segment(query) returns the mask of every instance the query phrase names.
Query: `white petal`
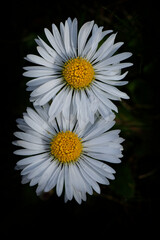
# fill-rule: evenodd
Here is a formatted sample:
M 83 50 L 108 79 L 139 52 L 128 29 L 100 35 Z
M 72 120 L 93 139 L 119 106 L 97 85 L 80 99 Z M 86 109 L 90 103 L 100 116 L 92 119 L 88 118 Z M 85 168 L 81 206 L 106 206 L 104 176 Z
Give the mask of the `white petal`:
M 83 56 L 87 56 L 85 57 L 90 61 L 91 58 L 94 54 L 98 46 L 99 42 L 101 38 L 102 32 L 103 27 L 99 27 L 95 24 L 93 27 L 92 32 L 92 34 L 87 43 L 83 51 Z
M 70 164 L 69 167 L 69 171 L 70 177 L 72 184 L 76 190 L 82 192 L 80 191 L 86 192 L 85 184 L 80 174 L 76 165 L 77 164 Z
M 71 187 L 71 183 L 70 180 L 71 182 L 69 174 L 69 168 L 67 164 L 66 165 L 65 163 L 64 168 L 65 174 L 64 172 L 65 176 L 65 193 L 69 201 L 70 200 L 73 198 L 73 191 Z
M 68 95 L 67 95 L 63 106 L 62 113 L 65 119 L 68 120 L 70 119 L 71 109 L 70 111 L 72 98 L 73 91 L 71 88 L 70 91 L 68 93 Z
M 66 19 L 64 29 L 64 43 L 66 52 L 69 57 L 73 56 L 72 55 L 72 52 L 70 40 L 70 28 L 69 23 Z
M 36 77 L 49 76 L 54 74 L 56 72 L 54 70 L 50 69 L 45 68 L 47 69 L 45 70 L 30 70 L 23 73 L 23 76 L 30 77 Z
M 57 165 L 56 163 L 52 161 L 50 165 L 48 167 L 44 172 L 40 178 L 39 182 L 38 183 L 38 187 L 36 191 L 37 194 L 43 191 L 46 186 L 48 186 L 49 182 L 48 184 L 48 179 L 50 182 L 50 177 L 51 179 L 55 171 L 56 168 L 57 170 Z
M 25 175 L 28 174 L 38 168 L 44 168 L 42 167 L 49 163 L 50 162 L 45 159 L 41 159 L 40 161 L 33 162 L 33 163 L 27 166 L 22 170 L 21 175 Z
M 58 85 L 61 85 L 59 84 L 63 82 L 62 81 L 59 77 L 59 79 L 56 79 L 48 81 L 40 86 L 40 87 L 37 88 L 31 93 L 31 97 L 36 97 L 47 92 L 52 89 Z
M 49 81 L 54 79 L 54 76 L 45 76 L 41 77 L 34 79 L 31 80 L 26 83 L 27 86 L 30 86 L 33 87 L 31 86 L 35 87 L 45 83 Z
M 55 50 L 62 58 L 63 59 L 65 60 L 66 59 L 65 55 L 61 50 L 57 44 L 54 37 L 50 31 L 46 28 L 44 29 L 45 31 L 45 33 L 48 40 L 52 46 Z
M 57 181 L 56 192 L 59 197 L 62 193 L 64 184 L 64 168 L 63 166 L 59 174 Z
M 44 66 L 51 68 L 53 67 L 53 63 L 49 62 L 41 57 L 37 56 L 38 55 L 28 54 L 27 56 L 27 60 L 36 64 Z
M 117 112 L 118 112 L 118 110 L 116 106 L 110 101 L 104 91 L 101 90 L 93 85 L 92 88 L 92 90 L 98 99 L 103 103 L 109 108 Z
M 61 35 L 60 34 L 58 29 L 55 24 L 52 24 L 52 30 L 56 43 L 59 47 L 61 50 L 61 51 L 65 53 L 65 50 Z
M 132 66 L 134 64 L 130 63 L 118 63 L 116 64 L 103 67 L 105 66 L 101 66 L 100 68 L 100 66 L 97 68 L 95 67 L 97 73 L 100 72 L 104 71 L 108 71 L 109 74 L 109 70 L 112 74 L 113 72 L 111 71 L 119 71 L 121 69 Z
M 45 49 L 39 46 L 37 48 L 38 53 L 43 57 L 41 58 L 43 58 L 47 61 L 53 64 L 55 60 L 56 59 L 52 58 L 54 57 L 49 54 L 48 53 Z
M 51 176 L 54 172 L 57 167 L 57 165 L 56 161 L 52 161 L 46 170 L 41 177 L 39 181 L 39 185 L 43 185 L 43 189 L 44 188 L 47 182 Z
M 68 87 L 64 87 L 55 97 L 52 103 L 51 104 L 49 111 L 49 115 L 50 117 L 57 116 L 58 114 L 62 109 L 64 102 L 64 98 L 65 100 L 68 94 L 69 90 L 69 88 Z
M 96 74 L 96 79 L 97 79 L 104 82 L 104 84 L 106 80 L 111 80 L 109 81 L 116 80 L 118 81 L 122 79 L 127 75 L 128 71 L 123 74 L 121 75 L 114 75 L 110 76 L 106 75 L 102 72 L 102 74 Z
M 79 163 L 85 172 L 93 179 L 98 182 L 102 184 L 107 184 L 108 186 L 108 182 L 107 179 L 94 170 L 86 163 L 84 163 L 86 162 L 82 160 L 82 161 L 79 162 Z
M 44 159 L 48 156 L 48 153 L 44 153 L 42 154 L 41 154 L 34 156 L 23 158 L 23 159 L 18 161 L 17 164 L 18 166 L 31 164 L 31 163 L 35 162 L 34 163 L 38 161 L 40 161 Z
M 40 144 L 46 144 L 46 141 L 42 138 L 37 137 L 32 134 L 25 133 L 21 132 L 15 132 L 14 134 L 16 137 L 29 142 Z
M 24 184 L 28 183 L 30 180 L 26 177 L 28 176 L 22 176 L 22 180 L 21 183 Z
M 105 132 L 112 127 L 115 123 L 114 121 L 104 122 L 106 121 L 101 119 L 97 122 L 96 122 L 89 132 L 83 137 L 83 141 L 90 140 L 88 139 L 92 139 L 97 136 L 98 136 L 103 133 Z
M 105 171 L 111 173 L 115 173 L 115 170 L 106 164 L 100 161 L 92 159 L 92 158 L 85 156 L 84 156 L 86 163 L 87 161 L 89 165 L 93 167 L 95 168 L 93 169 L 98 169 L 99 167 L 100 170 Z M 103 173 L 102 171 L 102 176 L 103 174 Z
M 49 166 L 52 160 L 52 157 L 50 157 L 36 167 L 32 169 L 31 170 L 28 175 L 29 180 L 30 179 L 37 178 L 38 182 L 40 178 L 45 171 Z
M 22 140 L 17 140 L 16 143 L 16 145 L 27 149 L 36 150 L 44 150 L 44 151 L 48 149 L 48 144 L 37 144 L 30 142 L 29 142 Z
M 49 102 L 50 100 L 54 98 L 57 93 L 64 85 L 63 83 L 61 84 L 60 84 L 49 91 L 45 94 L 43 95 L 42 96 L 38 101 L 38 105 L 42 105 L 41 106 Z
M 34 121 L 34 120 L 27 116 L 24 116 L 24 119 L 25 121 L 32 129 L 45 136 L 48 136 L 48 134 L 46 130 L 40 125 Z
M 82 202 L 81 193 L 75 190 L 73 192 L 75 200 L 76 200 L 78 204 L 81 204 Z
M 57 56 L 57 55 L 53 48 L 52 48 L 47 44 L 39 37 L 38 38 L 40 39 L 36 39 L 37 44 L 42 47 L 45 48 L 45 49 L 49 54 L 50 55 L 54 57 Z
M 95 60 L 95 62 L 97 62 L 102 59 L 102 57 L 108 49 L 109 47 L 113 45 L 115 38 L 117 34 L 112 34 L 100 47 L 95 54 L 91 60 L 91 61 Z
M 45 136 L 48 136 L 48 133 L 50 133 L 54 134 L 54 132 L 52 128 L 51 128 L 46 120 L 42 119 L 40 115 L 38 114 L 32 109 L 28 107 L 27 110 L 28 115 L 30 118 L 30 125 L 31 123 L 32 119 L 37 126 L 39 125 L 40 128 L 46 130 L 46 132 Z M 27 118 L 27 116 L 24 116 L 24 118 Z M 49 136 L 50 138 L 50 135 Z
M 93 145 L 95 146 L 85 147 L 84 146 L 83 151 L 90 153 L 91 152 L 97 153 L 101 153 L 115 155 L 119 155 L 121 153 L 121 149 L 109 147 L 110 146 L 104 146 L 106 147 L 102 146 L 103 147 L 96 145 L 98 146 Z
M 121 91 L 115 87 L 111 86 L 108 84 L 103 83 L 101 82 L 95 81 L 94 84 L 94 86 L 96 86 L 103 90 L 104 91 L 108 93 L 116 96 L 121 98 L 128 99 L 129 99 L 129 96 L 125 93 Z
M 22 155 L 26 156 L 27 154 L 27 156 L 32 155 L 34 155 L 46 152 L 47 151 L 43 149 L 41 150 L 35 150 L 25 149 L 22 149 L 14 151 L 14 154 L 18 155 Z
M 57 180 L 61 169 L 61 165 L 59 165 L 59 167 L 57 163 L 57 167 L 55 171 L 52 175 L 47 184 L 44 190 L 46 192 L 47 192 L 54 188 L 57 183 Z
M 71 30 L 71 42 L 72 50 L 74 53 L 75 57 L 77 57 L 77 26 L 78 22 L 77 24 L 77 19 L 75 18 L 72 23 Z
M 81 173 L 84 178 L 88 183 L 89 185 L 90 183 L 90 185 L 94 190 L 95 191 L 100 194 L 100 188 L 96 181 L 91 178 L 83 169 L 80 165 L 80 168 L 79 168 L 81 172 Z
M 78 36 L 78 55 L 81 56 L 83 49 L 86 43 L 88 37 L 90 33 L 94 23 L 94 21 L 90 21 L 92 22 L 88 22 L 83 25 L 80 30 Z
M 119 63 L 119 62 L 124 60 L 132 56 L 133 55 L 129 52 L 123 52 L 125 53 L 121 53 L 111 57 L 105 60 L 101 61 L 93 66 L 97 67 L 95 68 L 102 67 L 112 64 L 116 64 Z
M 90 156 L 101 161 L 104 161 L 114 163 L 119 163 L 122 161 L 115 155 L 108 154 L 98 153 L 90 153 L 92 152 L 88 153 L 88 156 Z

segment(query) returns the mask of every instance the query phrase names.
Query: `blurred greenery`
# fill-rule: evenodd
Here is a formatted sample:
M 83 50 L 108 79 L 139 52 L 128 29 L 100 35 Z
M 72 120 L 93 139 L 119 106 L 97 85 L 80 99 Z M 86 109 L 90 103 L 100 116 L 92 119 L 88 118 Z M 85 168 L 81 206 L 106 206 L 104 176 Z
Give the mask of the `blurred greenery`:
M 157 227 L 156 223 L 159 207 L 159 157 L 160 153 L 159 142 L 159 122 L 160 118 L 159 105 L 159 61 L 160 55 L 159 40 L 160 36 L 158 7 L 154 1 L 111 0 L 101 1 L 94 0 L 82 1 L 47 1 L 43 2 L 35 1 L 14 1 L 4 3 L 2 10 L 6 13 L 1 15 L 1 54 L 1 63 L 3 76 L 2 81 L 5 96 L 1 101 L 2 130 L 1 171 L 1 193 L 2 205 L 4 214 L 3 218 L 5 237 L 10 233 L 16 236 L 20 232 L 28 234 L 35 231 L 37 235 L 55 233 L 60 229 L 64 229 L 67 237 L 72 227 L 79 236 L 84 236 L 85 230 L 90 233 L 95 231 L 100 238 L 112 233 L 115 237 L 115 229 L 119 235 L 130 237 L 135 233 L 146 235 L 156 233 Z M 15 163 L 20 159 L 12 154 L 14 148 L 11 144 L 16 126 L 15 120 L 22 115 L 29 103 L 29 94 L 26 90 L 26 79 L 22 76 L 23 68 L 26 64 L 24 58 L 27 53 L 36 53 L 36 44 L 34 40 L 38 36 L 44 37 L 44 27 L 50 28 L 53 22 L 58 25 L 62 21 L 69 17 L 77 17 L 80 25 L 89 20 L 94 20 L 98 25 L 102 25 L 106 29 L 112 29 L 117 33 L 117 41 L 125 41 L 120 51 L 129 51 L 133 53 L 131 60 L 134 64 L 130 69 L 126 79 L 130 83 L 120 89 L 128 93 L 131 99 L 117 103 L 119 110 L 116 119 L 116 128 L 121 128 L 121 136 L 125 139 L 124 146 L 124 156 L 121 164 L 113 166 L 116 170 L 116 179 L 112 181 L 110 186 L 101 186 L 102 190 L 101 195 L 88 196 L 88 200 L 80 206 L 76 202 L 63 203 L 63 198 L 58 198 L 53 192 L 40 199 L 35 195 L 35 188 L 20 184 L 21 178 L 19 172 L 14 170 Z M 126 229 L 130 232 L 130 236 L 126 234 Z M 92 225 L 91 230 L 86 226 Z

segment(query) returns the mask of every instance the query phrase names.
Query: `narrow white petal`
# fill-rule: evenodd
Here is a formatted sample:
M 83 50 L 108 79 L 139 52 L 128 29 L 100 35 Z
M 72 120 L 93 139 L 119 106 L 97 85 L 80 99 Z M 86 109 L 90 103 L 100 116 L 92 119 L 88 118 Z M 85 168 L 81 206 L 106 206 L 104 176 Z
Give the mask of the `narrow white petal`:
M 44 159 L 48 156 L 48 153 L 44 153 L 42 154 L 41 154 L 34 156 L 24 158 L 18 161 L 17 164 L 18 166 L 31 164 L 31 163 L 35 162 L 33 163 L 40 161 Z
M 50 69 L 45 68 L 47 69 L 45 70 L 30 70 L 23 73 L 23 76 L 29 77 L 33 77 L 31 78 L 36 77 L 49 76 L 54 74 L 56 72 L 54 70 Z
M 60 196 L 62 194 L 64 183 L 64 168 L 63 166 L 59 174 L 57 181 L 56 191 L 58 196 Z
M 16 145 L 27 149 L 36 150 L 41 150 L 39 151 L 43 150 L 44 150 L 44 151 L 48 149 L 48 144 L 37 144 L 30 142 L 29 142 L 22 140 L 17 140 L 16 143 Z
M 97 160 L 95 160 L 89 157 L 86 156 L 84 157 L 86 162 L 88 162 L 88 164 L 96 169 L 98 169 L 99 167 L 100 170 L 105 171 L 111 173 L 115 173 L 115 170 L 111 167 L 107 165 L 107 164 Z
M 43 186 L 43 189 L 47 183 L 47 182 L 51 176 L 54 172 L 54 171 L 57 167 L 57 165 L 55 161 L 52 161 L 46 170 L 40 178 L 39 182 L 40 183 L 38 184 Z
M 115 38 L 117 34 L 112 34 L 100 47 L 95 54 L 91 60 L 92 61 L 96 59 L 96 61 L 97 63 L 100 59 L 101 61 L 101 59 L 104 54 L 108 49 L 109 47 L 113 45 Z
M 42 176 L 45 171 L 49 166 L 51 164 L 52 158 L 53 157 L 49 157 L 44 160 L 46 161 L 44 161 L 35 168 L 30 171 L 30 173 L 28 173 L 28 178 L 31 179 L 36 178 L 38 180 L 37 184 L 38 183 L 41 176 Z
M 88 156 L 90 156 L 101 161 L 104 161 L 114 163 L 119 163 L 122 161 L 115 155 L 108 154 L 98 153 L 90 153 L 92 152 L 88 153 Z
M 77 164 L 70 164 L 69 167 L 69 171 L 70 177 L 72 184 L 76 190 L 82 192 L 80 191 L 86 192 L 85 184 L 80 174 L 76 165 Z
M 102 184 L 107 184 L 108 186 L 108 182 L 106 178 L 94 170 L 86 163 L 84 162 L 86 161 L 81 161 L 79 162 L 84 171 L 93 179 L 98 182 Z
M 62 113 L 65 119 L 68 120 L 70 119 L 71 109 L 71 104 L 73 91 L 71 88 L 67 95 L 63 106 Z
M 108 93 L 116 96 L 121 98 L 128 99 L 129 99 L 129 96 L 125 93 L 121 91 L 115 87 L 113 86 L 109 86 L 111 85 L 100 82 L 97 81 L 97 83 L 95 80 L 94 85 L 95 86 L 96 86 L 103 90 L 104 91 Z
M 72 23 L 71 30 L 71 41 L 72 51 L 74 52 L 75 58 L 77 55 L 77 26 L 78 22 L 77 24 L 77 19 L 75 18 Z
M 47 61 L 53 64 L 55 60 L 54 57 L 49 54 L 48 53 L 45 49 L 39 46 L 37 48 L 38 53 L 43 57 L 41 58 L 43 58 Z
M 75 200 L 76 200 L 78 204 L 81 204 L 82 202 L 81 193 L 75 190 L 73 192 Z
M 45 33 L 48 40 L 57 53 L 63 58 L 61 59 L 65 59 L 65 55 L 61 50 L 57 44 L 54 37 L 50 31 L 46 28 L 44 29 L 45 31 Z
M 22 149 L 14 151 L 14 154 L 19 155 L 29 156 L 30 155 L 34 155 L 46 152 L 47 151 L 43 149 L 41 150 L 35 150 L 25 149 Z
M 80 30 L 78 36 L 78 55 L 81 56 L 83 49 L 86 43 L 88 37 L 90 33 L 94 23 L 94 21 L 90 21 L 92 22 L 88 22 L 83 25 Z
M 116 64 L 119 63 L 119 62 L 124 60 L 132 56 L 133 55 L 129 52 L 123 52 L 125 53 L 121 53 L 111 57 L 103 61 L 101 61 L 93 66 L 97 67 L 95 68 L 102 67 L 112 64 Z
M 47 92 L 57 86 L 61 84 L 59 83 L 62 83 L 62 81 L 59 77 L 58 79 L 56 79 L 48 81 L 40 86 L 41 87 L 36 88 L 31 94 L 31 97 L 36 97 Z
M 133 65 L 132 63 L 118 63 L 116 64 L 103 67 L 105 66 L 103 66 L 99 67 L 101 66 L 97 67 L 99 68 L 95 67 L 97 74 L 98 72 L 107 71 L 109 73 L 110 72 L 115 74 L 114 71 L 119 71 L 121 69 L 129 67 Z
M 44 77 L 39 77 L 31 80 L 26 83 L 27 86 L 34 87 L 34 88 L 49 81 L 54 79 L 56 77 L 52 76 L 42 76 Z
M 36 64 L 44 66 L 51 68 L 53 67 L 53 63 L 49 62 L 41 57 L 37 56 L 38 55 L 28 54 L 27 56 L 27 60 Z
M 66 19 L 64 29 L 64 43 L 66 52 L 69 57 L 73 56 L 72 55 L 72 52 L 70 38 L 70 30 L 68 21 Z
M 114 106 L 116 105 L 112 103 L 108 98 L 104 91 L 101 90 L 93 85 L 92 88 L 92 90 L 98 99 L 103 103 L 109 108 L 117 112 L 118 112 L 118 110 L 116 106 Z
M 22 180 L 21 183 L 24 184 L 28 183 L 30 181 L 27 176 L 22 176 Z
M 90 140 L 88 139 L 92 139 L 97 136 L 98 136 L 103 133 L 110 129 L 115 123 L 115 121 L 104 122 L 106 121 L 101 119 L 97 122 L 96 122 L 89 132 L 83 137 L 83 141 Z
M 92 152 L 97 153 L 103 153 L 115 155 L 119 155 L 120 154 L 122 149 L 114 148 L 107 146 L 104 147 L 103 145 L 103 147 L 99 146 L 91 146 L 89 147 L 85 147 L 82 149 L 86 152 L 90 152 L 88 153 Z
M 79 168 L 81 172 L 81 173 L 84 178 L 88 183 L 89 185 L 90 183 L 90 185 L 94 190 L 95 191 L 98 193 L 100 193 L 100 188 L 96 181 L 91 178 L 87 173 L 87 171 L 86 173 L 80 165 L 80 168 Z
M 120 80 L 124 78 L 128 73 L 128 72 L 127 70 L 124 74 L 120 75 L 115 75 L 117 74 L 110 76 L 106 74 L 106 76 L 102 71 L 102 74 L 96 74 L 96 79 L 97 79 L 104 82 L 108 80 L 112 81 L 113 80 L 119 81 Z
M 68 87 L 64 87 L 55 97 L 52 103 L 51 104 L 49 111 L 49 115 L 50 117 L 55 116 L 57 116 L 60 111 L 61 113 L 62 108 L 64 104 L 64 98 L 65 100 L 67 96 L 69 92 L 69 91 Z
M 40 144 L 46 144 L 46 141 L 41 138 L 37 137 L 32 134 L 25 133 L 23 132 L 15 132 L 14 134 L 16 137 L 29 142 Z
M 64 165 L 64 169 L 65 173 L 64 171 L 65 177 L 65 193 L 69 201 L 70 200 L 73 198 L 73 191 L 71 185 L 69 173 L 69 168 L 67 164 Z
M 42 96 L 39 100 L 38 103 L 38 105 L 42 105 L 41 106 L 47 103 L 52 99 L 54 98 L 57 93 L 64 85 L 63 83 L 61 84 L 60 84 L 49 91 L 47 93 L 43 95 Z
M 54 57 L 57 56 L 57 55 L 53 48 L 52 48 L 47 44 L 39 37 L 38 38 L 40 39 L 36 39 L 36 43 L 37 42 L 39 46 L 43 47 L 48 53 L 49 54 Z
M 62 51 L 65 53 L 67 53 L 65 51 L 64 44 L 62 40 L 62 38 L 60 34 L 58 29 L 55 24 L 52 24 L 52 30 L 55 40 L 57 44 L 61 50 Z
M 28 174 L 38 168 L 43 168 L 44 165 L 48 164 L 48 161 L 46 159 L 42 159 L 39 161 L 33 162 L 33 163 L 27 166 L 22 170 L 21 175 L 25 175 Z

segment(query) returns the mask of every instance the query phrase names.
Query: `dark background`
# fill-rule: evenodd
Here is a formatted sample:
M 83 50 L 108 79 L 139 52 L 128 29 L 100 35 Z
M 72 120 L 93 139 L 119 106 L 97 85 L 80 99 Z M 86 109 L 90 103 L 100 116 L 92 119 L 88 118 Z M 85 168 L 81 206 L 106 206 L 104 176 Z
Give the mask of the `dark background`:
M 71 238 L 88 237 L 108 238 L 117 236 L 131 238 L 135 235 L 136 237 L 153 236 L 158 232 L 159 220 L 159 192 L 160 188 L 159 173 L 159 156 L 160 152 L 159 141 L 159 122 L 160 118 L 159 105 L 159 70 L 160 48 L 159 8 L 155 1 L 133 1 L 129 0 L 105 1 L 60 1 L 15 1 L 1 3 L 0 39 L 1 53 L 1 103 L 0 107 L 1 113 L 1 182 L 1 220 L 0 227 L 5 240 L 7 236 L 18 237 L 44 237 L 48 238 L 63 237 Z M 13 155 L 14 147 L 11 143 L 14 139 L 13 132 L 17 130 L 15 120 L 22 115 L 29 103 L 29 94 L 26 90 L 27 79 L 22 76 L 22 67 L 26 65 L 24 58 L 28 53 L 36 53 L 36 44 L 34 40 L 38 35 L 44 38 L 44 27 L 51 29 L 51 24 L 55 23 L 59 28 L 59 22 L 63 22 L 69 17 L 77 17 L 80 25 L 87 21 L 94 20 L 100 26 L 104 26 L 104 30 L 111 29 L 118 33 L 116 40 L 126 42 L 120 51 L 129 51 L 133 53 L 131 60 L 134 64 L 126 78 L 130 83 L 126 86 L 120 88 L 130 96 L 130 100 L 125 100 L 118 104 L 119 112 L 116 119 L 117 123 L 116 127 L 122 129 L 121 136 L 125 138 L 122 163 L 113 167 L 117 170 L 116 180 L 111 182 L 111 186 L 101 186 L 102 191 L 101 195 L 88 196 L 87 201 L 79 205 L 74 201 L 64 204 L 63 197 L 59 198 L 53 192 L 50 196 L 46 195 L 41 199 L 36 196 L 34 187 L 21 184 L 20 172 L 14 170 L 15 163 L 21 158 Z

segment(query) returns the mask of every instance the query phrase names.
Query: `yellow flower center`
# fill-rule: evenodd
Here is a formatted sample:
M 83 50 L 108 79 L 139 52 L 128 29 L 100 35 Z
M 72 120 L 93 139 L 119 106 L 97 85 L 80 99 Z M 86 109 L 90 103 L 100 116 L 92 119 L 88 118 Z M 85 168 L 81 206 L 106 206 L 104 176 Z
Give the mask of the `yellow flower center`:
M 71 59 L 66 62 L 63 69 L 62 74 L 65 80 L 69 85 L 75 89 L 79 89 L 83 88 L 88 87 L 94 78 L 94 71 L 93 67 L 90 62 L 89 62 L 85 59 L 80 57 L 76 57 L 78 58 Z
M 51 154 L 62 163 L 68 163 L 72 162 L 77 161 L 82 151 L 82 146 L 81 139 L 77 137 L 79 136 L 73 132 L 69 131 L 65 131 L 67 132 L 59 132 L 52 140 L 50 144 Z

